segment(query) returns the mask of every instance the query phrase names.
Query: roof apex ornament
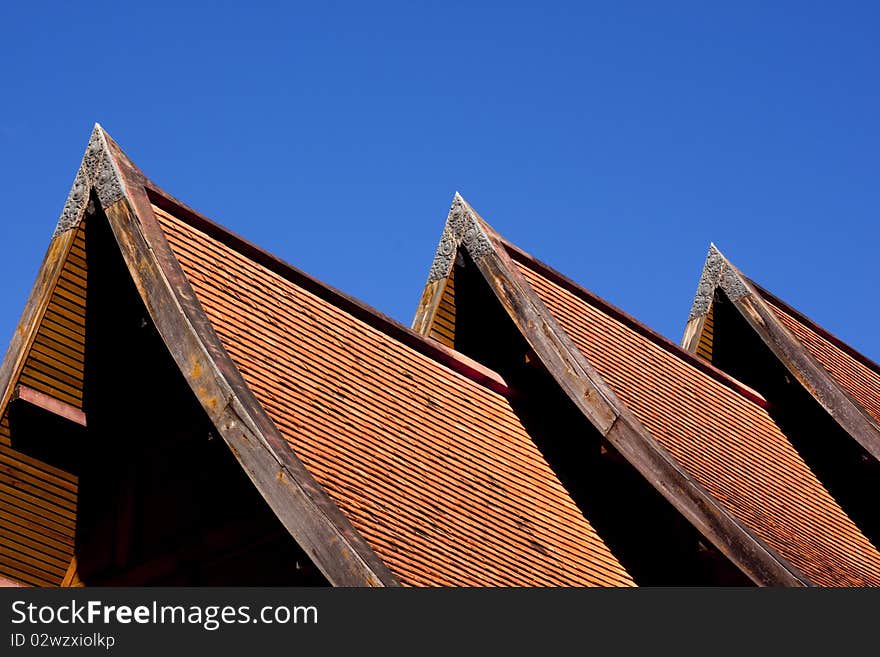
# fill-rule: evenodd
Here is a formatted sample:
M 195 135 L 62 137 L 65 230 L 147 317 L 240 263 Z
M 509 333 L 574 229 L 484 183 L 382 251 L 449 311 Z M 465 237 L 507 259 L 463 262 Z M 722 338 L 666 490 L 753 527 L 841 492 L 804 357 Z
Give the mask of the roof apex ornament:
M 119 200 L 125 195 L 124 187 L 111 155 L 104 130 L 97 122 L 91 134 L 88 144 L 55 230 L 53 237 L 77 227 L 81 221 L 87 207 L 91 189 L 95 190 L 102 205 L 106 207 Z
M 489 254 L 492 250 L 491 242 L 475 212 L 456 190 L 453 200 L 429 274 L 427 284 L 446 278 L 451 270 L 459 247 L 464 246 L 471 258 L 477 259 Z
M 709 249 L 689 316 L 689 321 L 707 315 L 714 298 L 715 290 L 720 288 L 731 301 L 736 301 L 750 293 L 750 289 L 746 281 L 740 273 L 717 248 L 714 243 L 711 243 Z

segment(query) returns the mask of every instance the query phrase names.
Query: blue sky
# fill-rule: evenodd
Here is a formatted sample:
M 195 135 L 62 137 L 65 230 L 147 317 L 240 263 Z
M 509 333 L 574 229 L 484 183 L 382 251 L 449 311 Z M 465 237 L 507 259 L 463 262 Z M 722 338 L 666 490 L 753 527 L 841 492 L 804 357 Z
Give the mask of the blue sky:
M 710 240 L 747 274 L 877 361 L 880 357 L 880 306 L 877 302 L 880 126 L 878 79 L 880 16 L 872 3 L 458 3 L 138 3 L 48 3 L 4 3 L 0 16 L 2 75 L 0 188 L 5 200 L 0 237 L 0 340 L 6 345 L 26 299 L 94 122 L 99 121 L 152 179 L 185 202 L 319 278 L 409 324 L 453 194 L 457 189 L 504 236 L 678 342 Z

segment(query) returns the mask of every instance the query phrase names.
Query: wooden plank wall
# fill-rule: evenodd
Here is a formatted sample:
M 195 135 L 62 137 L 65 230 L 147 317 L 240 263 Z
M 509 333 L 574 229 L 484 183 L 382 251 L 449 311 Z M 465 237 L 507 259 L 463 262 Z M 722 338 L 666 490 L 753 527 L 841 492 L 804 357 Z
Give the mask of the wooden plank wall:
M 76 524 L 77 476 L 28 455 L 17 449 L 11 433 L 8 410 L 0 418 L 0 575 L 30 585 L 60 585 L 73 557 Z M 85 342 L 85 318 L 87 273 L 85 243 L 85 221 L 78 229 L 76 238 L 24 366 L 19 382 L 82 410 Z
M 454 280 L 455 268 L 454 266 L 445 282 L 444 289 L 441 299 L 431 323 L 428 335 L 432 338 L 451 348 L 455 348 L 455 320 L 456 316 L 455 293 L 455 285 Z
M 709 308 L 695 353 L 699 357 L 712 364 L 712 354 L 714 330 L 714 303 Z

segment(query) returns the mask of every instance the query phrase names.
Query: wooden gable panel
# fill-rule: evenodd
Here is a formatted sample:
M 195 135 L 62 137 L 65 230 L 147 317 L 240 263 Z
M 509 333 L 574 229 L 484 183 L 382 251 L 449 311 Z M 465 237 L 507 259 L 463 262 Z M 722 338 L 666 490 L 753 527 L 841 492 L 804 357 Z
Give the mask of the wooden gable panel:
M 19 382 L 82 410 L 82 400 L 85 342 L 85 321 L 87 270 L 85 255 L 85 221 L 77 229 L 76 237 L 61 273 L 20 376 Z
M 0 420 L 0 551 L 0 575 L 28 584 L 48 586 L 60 584 L 73 556 L 76 526 L 78 479 L 76 473 L 60 468 L 33 454 L 11 431 L 10 408 L 6 408 Z M 85 320 L 87 269 L 85 257 L 85 221 L 79 227 L 17 382 L 82 410 L 85 343 Z
M 456 321 L 455 278 L 455 268 L 453 268 L 443 283 L 444 287 L 437 309 L 431 320 L 428 336 L 451 348 L 455 348 Z
M 714 335 L 714 304 L 711 304 L 705 318 L 699 340 L 696 347 L 695 354 L 696 355 L 709 363 L 713 363 L 712 355 Z

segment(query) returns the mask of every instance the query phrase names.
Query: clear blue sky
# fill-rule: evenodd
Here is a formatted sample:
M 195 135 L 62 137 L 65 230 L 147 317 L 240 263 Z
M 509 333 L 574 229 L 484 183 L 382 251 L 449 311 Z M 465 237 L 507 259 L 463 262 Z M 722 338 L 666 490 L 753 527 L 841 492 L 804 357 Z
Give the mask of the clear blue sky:
M 587 2 L 525 5 L 442 2 L 438 3 L 136 3 L 4 3 L 0 16 L 2 76 L 0 185 L 5 207 L 0 228 L 0 340 L 6 348 L 95 121 L 100 122 L 154 181 L 192 206 L 308 272 L 409 324 L 454 191 L 459 190 L 501 234 L 678 342 L 710 240 L 715 242 L 743 271 L 876 360 L 880 358 L 880 306 L 877 302 L 880 127 L 880 12 L 874 3 L 729 3 Z

